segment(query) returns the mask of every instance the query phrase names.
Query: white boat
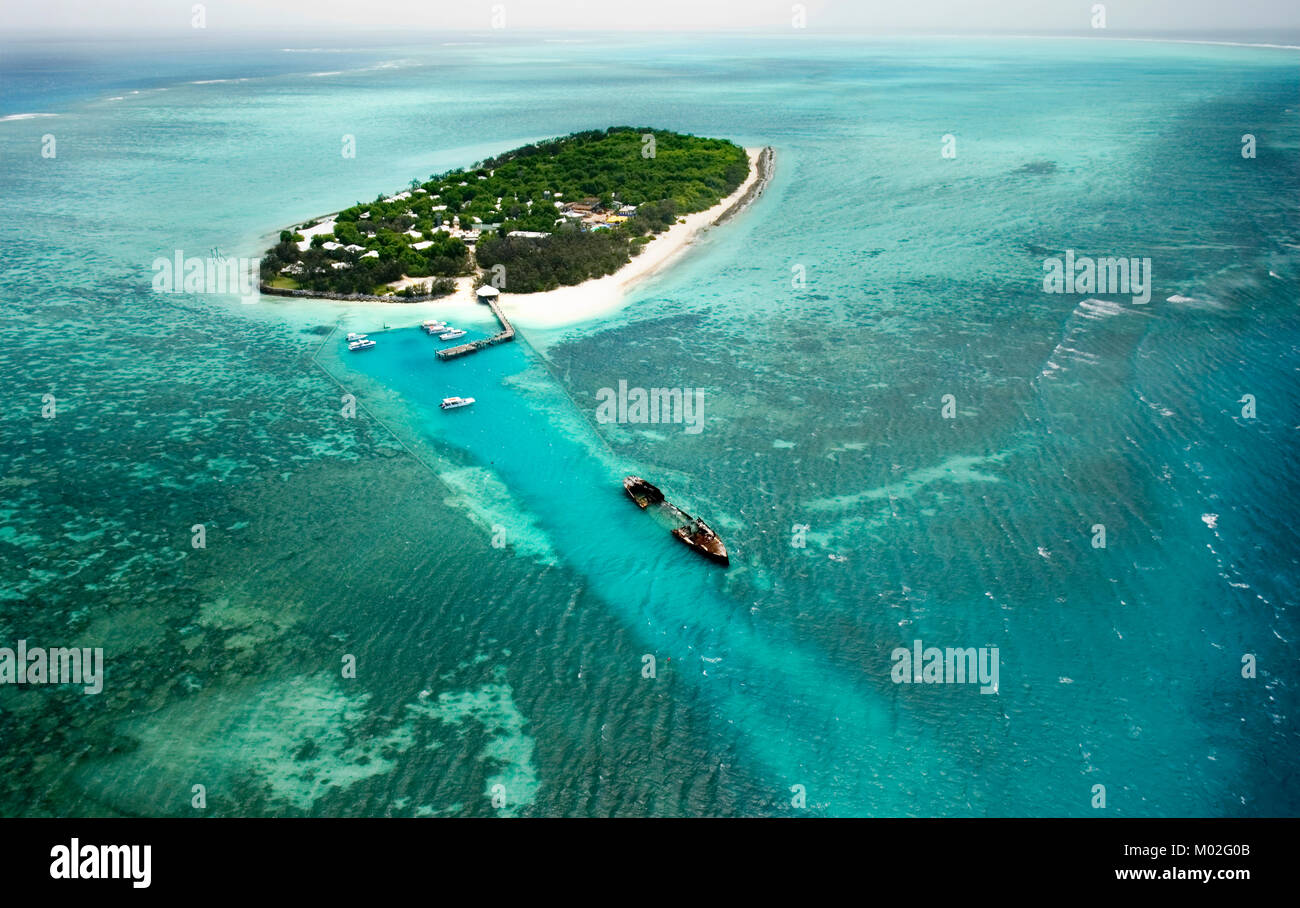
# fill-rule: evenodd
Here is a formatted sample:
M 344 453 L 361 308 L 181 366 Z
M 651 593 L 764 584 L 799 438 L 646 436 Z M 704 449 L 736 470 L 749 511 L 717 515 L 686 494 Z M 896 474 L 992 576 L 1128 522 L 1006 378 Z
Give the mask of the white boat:
M 430 335 L 447 331 L 451 328 L 446 322 L 440 321 L 424 321 L 421 326 L 425 333 Z
M 438 336 L 445 341 L 453 340 L 465 336 L 467 332 L 463 330 L 454 328 Z
M 358 352 L 372 348 L 376 346 L 376 342 L 363 337 L 362 339 L 350 342 L 347 348 L 352 352 Z
M 474 398 L 450 397 L 442 400 L 441 405 L 441 409 L 448 410 L 468 406 L 476 402 Z
M 349 332 L 346 339 L 349 343 L 364 340 L 368 337 L 366 334 L 351 332 Z

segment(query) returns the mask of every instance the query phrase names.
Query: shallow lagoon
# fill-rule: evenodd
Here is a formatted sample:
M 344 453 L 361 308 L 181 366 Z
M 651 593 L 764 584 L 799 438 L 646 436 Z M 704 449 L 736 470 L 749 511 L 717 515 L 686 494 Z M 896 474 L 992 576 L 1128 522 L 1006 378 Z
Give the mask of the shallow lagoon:
M 485 64 L 480 49 L 424 46 L 302 56 L 228 84 L 229 48 L 131 87 L 65 89 L 55 118 L 0 122 L 6 229 L 0 316 L 11 329 L 0 368 L 15 405 L 4 411 L 3 629 L 10 638 L 106 647 L 106 692 L 92 699 L 63 689 L 0 689 L 6 740 L 0 802 L 5 813 L 191 813 L 191 785 L 207 785 L 210 814 L 490 815 L 492 786 L 505 785 L 510 812 L 566 815 L 791 813 L 791 785 L 805 785 L 811 810 L 829 814 L 1088 814 L 1091 785 L 1107 784 L 1111 811 L 1128 815 L 1293 813 L 1295 582 L 1292 353 L 1296 343 L 1295 60 L 1288 52 L 1121 43 L 717 41 L 707 54 L 657 41 L 624 47 L 637 66 L 612 66 L 606 46 L 510 44 Z M 619 122 L 652 123 L 777 148 L 776 179 L 752 211 L 719 229 L 606 321 L 545 332 L 445 365 L 413 325 L 436 310 L 154 295 L 149 263 L 176 250 L 255 256 L 278 228 L 531 139 Z M 1041 293 L 1042 259 L 1070 249 L 1153 258 L 1154 301 L 1142 310 Z M 891 684 L 889 653 L 912 642 L 1000 648 L 1001 691 Z M 631 506 L 618 483 L 627 472 L 644 474 L 717 528 L 734 554 L 728 572 L 697 559 Z M 598 390 L 628 384 L 705 389 L 704 430 L 595 423 Z M 383 325 L 375 351 L 348 357 L 339 334 Z M 450 393 L 476 396 L 476 407 L 446 415 L 435 404 Z M 1260 678 L 1240 678 L 1241 653 L 1258 654 Z M 1240 158 L 1240 135 L 1260 135 L 1259 158 Z M 208 548 L 188 547 L 194 523 L 208 525 Z M 358 137 L 358 159 L 338 156 L 343 133 Z M 362 404 L 355 420 L 340 415 L 345 389 Z M 1256 395 L 1259 417 L 1240 418 L 1242 393 Z M 957 135 L 957 159 L 940 158 L 942 135 Z M 40 419 L 43 394 L 58 398 L 58 418 Z M 37 153 L 48 132 L 58 136 L 58 158 Z M 957 419 L 940 417 L 941 395 L 954 395 Z M 642 677 L 645 653 L 657 656 L 658 678 Z M 1089 544 L 1100 521 L 1109 547 Z

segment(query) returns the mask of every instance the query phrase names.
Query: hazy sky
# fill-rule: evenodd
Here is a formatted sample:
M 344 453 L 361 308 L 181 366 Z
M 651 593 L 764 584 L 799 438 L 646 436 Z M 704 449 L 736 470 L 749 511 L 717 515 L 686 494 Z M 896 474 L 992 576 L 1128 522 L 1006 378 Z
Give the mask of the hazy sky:
M 679 29 L 725 30 L 734 29 L 790 30 L 794 4 L 785 0 L 203 0 L 208 30 L 238 29 L 354 27 L 440 29 L 488 29 L 503 12 L 505 28 L 558 30 Z M 1008 32 L 1089 29 L 1094 0 L 836 0 L 804 0 L 808 31 L 882 31 L 913 30 Z M 1220 31 L 1300 27 L 1300 3 L 1295 0 L 1113 0 L 1105 2 L 1107 25 L 1112 32 L 1170 30 Z M 0 28 L 33 28 L 84 31 L 161 30 L 190 29 L 192 0 L 0 0 Z

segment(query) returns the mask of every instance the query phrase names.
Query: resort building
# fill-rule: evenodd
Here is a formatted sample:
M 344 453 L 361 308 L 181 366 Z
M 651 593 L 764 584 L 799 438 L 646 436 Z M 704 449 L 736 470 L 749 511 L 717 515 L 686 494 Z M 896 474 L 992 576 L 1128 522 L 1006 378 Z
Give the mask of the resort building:
M 599 198 L 591 197 L 577 202 L 573 202 L 566 205 L 561 211 L 567 216 L 573 216 L 586 217 L 602 211 Z

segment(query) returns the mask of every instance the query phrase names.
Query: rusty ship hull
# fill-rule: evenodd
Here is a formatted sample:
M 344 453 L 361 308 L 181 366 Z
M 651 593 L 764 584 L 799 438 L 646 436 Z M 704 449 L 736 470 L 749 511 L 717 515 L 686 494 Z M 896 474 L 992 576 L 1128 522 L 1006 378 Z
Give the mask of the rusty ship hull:
M 709 525 L 667 501 L 659 489 L 647 481 L 637 476 L 627 476 L 623 482 L 624 488 L 630 498 L 644 511 L 655 505 L 668 514 L 677 525 L 671 531 L 673 537 L 705 557 L 717 563 L 729 566 L 729 557 L 725 545 Z

